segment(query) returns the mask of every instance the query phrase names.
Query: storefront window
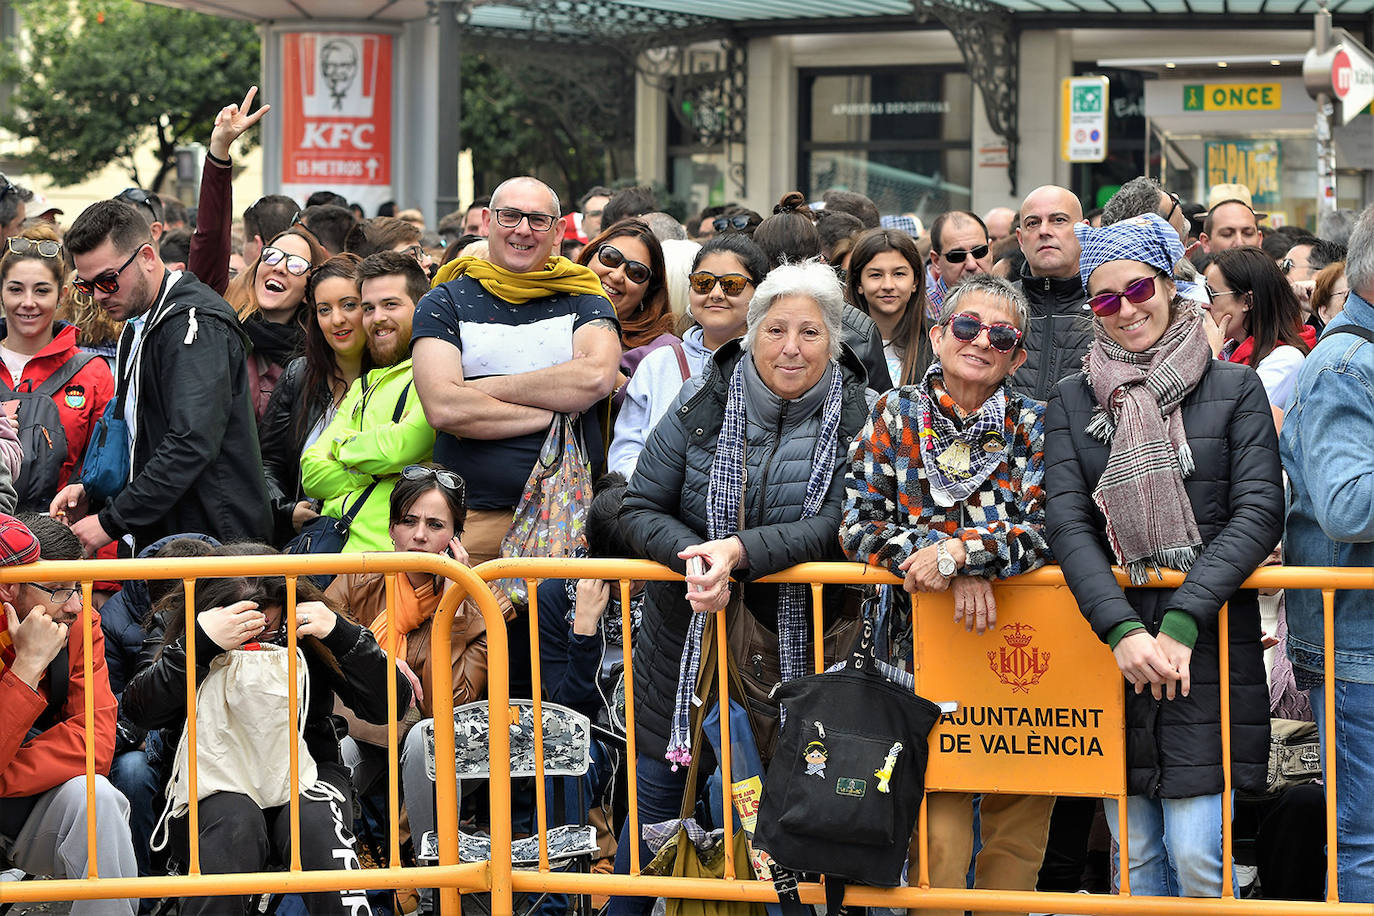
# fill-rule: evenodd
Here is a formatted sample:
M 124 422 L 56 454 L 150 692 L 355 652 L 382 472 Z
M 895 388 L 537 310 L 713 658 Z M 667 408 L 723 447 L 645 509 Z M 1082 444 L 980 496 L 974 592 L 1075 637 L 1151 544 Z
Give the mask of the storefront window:
M 948 209 L 967 209 L 970 203 L 972 84 L 966 72 L 952 66 L 874 68 L 861 71 L 801 70 L 798 174 L 802 192 L 814 200 L 829 188 L 842 188 L 867 194 L 884 214 L 912 213 L 927 223 Z

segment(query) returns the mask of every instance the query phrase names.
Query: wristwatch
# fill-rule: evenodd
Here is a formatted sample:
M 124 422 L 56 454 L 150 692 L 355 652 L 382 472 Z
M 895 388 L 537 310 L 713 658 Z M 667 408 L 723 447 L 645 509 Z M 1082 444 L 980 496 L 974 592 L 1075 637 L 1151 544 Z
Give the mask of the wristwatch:
M 937 545 L 937 568 L 940 575 L 946 578 L 954 576 L 957 570 L 957 565 L 955 559 L 949 551 L 945 541 L 941 540 Z

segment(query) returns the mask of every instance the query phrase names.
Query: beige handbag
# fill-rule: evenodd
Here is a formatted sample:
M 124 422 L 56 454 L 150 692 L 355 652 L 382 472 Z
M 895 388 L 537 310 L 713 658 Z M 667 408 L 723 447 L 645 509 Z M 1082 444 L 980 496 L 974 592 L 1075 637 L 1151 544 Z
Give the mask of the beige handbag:
M 197 796 L 199 801 L 218 792 L 233 792 L 248 795 L 264 810 L 289 803 L 290 740 L 297 743 L 299 791 L 303 792 L 315 786 L 318 770 L 303 738 L 304 715 L 309 703 L 309 673 L 303 653 L 297 648 L 297 697 L 299 705 L 294 729 L 285 728 L 288 697 L 288 654 L 286 648 L 264 643 L 256 649 L 231 649 L 215 657 L 197 691 Z M 187 733 L 184 729 L 178 746 L 162 816 L 152 838 L 151 849 L 159 851 L 166 847 L 168 819 L 184 815 L 189 808 Z

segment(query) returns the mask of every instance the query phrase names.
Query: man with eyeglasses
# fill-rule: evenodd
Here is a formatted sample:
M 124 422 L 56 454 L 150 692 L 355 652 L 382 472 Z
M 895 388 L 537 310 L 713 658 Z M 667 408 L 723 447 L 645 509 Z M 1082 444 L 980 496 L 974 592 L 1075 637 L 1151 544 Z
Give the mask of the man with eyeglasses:
M 247 338 L 229 304 L 189 272 L 168 271 L 153 245 L 147 224 L 130 204 L 112 200 L 95 203 L 76 218 L 64 239 L 77 271 L 73 286 L 125 326 L 118 345 L 115 376 L 119 407 L 128 426 L 131 474 L 126 487 L 102 505 L 93 505 L 82 483 L 71 484 L 57 494 L 50 512 L 69 523 L 88 553 L 129 534 L 138 548 L 173 533 L 192 531 L 211 535 L 223 542 L 268 539 L 272 530 L 246 365 Z
M 929 260 L 927 295 L 931 315 L 937 314 L 946 293 L 974 274 L 988 273 L 991 267 L 989 232 L 981 218 L 969 211 L 949 211 L 937 217 L 931 226 L 930 235 L 932 245 Z
M 1034 189 L 1022 202 L 1015 235 L 1027 262 L 1016 285 L 1026 297 L 1030 307 L 1030 317 L 1023 344 L 1028 359 L 1009 379 L 1012 389 L 1045 403 L 1060 378 L 1078 371 L 1092 340 L 1092 318 L 1079 277 L 1081 247 L 1073 227 L 1084 220 L 1080 200 L 1066 188 L 1049 185 Z
M 1185 247 L 1188 243 L 1188 224 L 1182 200 L 1175 193 L 1164 190 L 1157 179 L 1139 176 L 1124 183 L 1104 206 L 1101 222 L 1104 227 L 1150 212 L 1156 213 L 1174 228 Z
M 612 392 L 621 354 L 618 321 L 594 272 L 553 254 L 562 239 L 565 225 L 556 192 L 535 178 L 521 177 L 507 180 L 496 189 L 482 219 L 489 232 L 489 259 L 459 258 L 445 265 L 417 309 L 413 337 L 415 385 L 429 422 L 438 431 L 433 458 L 467 480 L 469 510 L 463 539 L 474 564 L 496 557 L 546 436 L 558 413 L 583 414 L 581 425 L 589 456 L 602 454 L 600 426 L 584 412 Z
M 63 879 L 85 879 L 88 870 L 87 813 L 95 816 L 98 875 L 102 878 L 136 877 L 137 867 L 129 824 L 129 802 L 107 780 L 114 752 L 117 705 L 110 686 L 98 611 L 90 610 L 92 681 L 86 681 L 80 582 L 8 582 L 0 586 L 5 617 L 0 622 L 0 860 L 31 874 Z M 41 560 L 75 560 L 81 558 L 82 547 L 66 526 L 39 514 L 17 518 L 0 514 L 0 565 L 19 566 Z M 73 901 L 70 912 L 82 916 L 135 913 L 137 899 Z M 95 769 L 94 812 L 88 812 L 86 776 L 86 693 L 92 694 Z
M 26 218 L 27 203 L 33 199 L 33 192 L 13 182 L 0 172 L 0 247 L 9 239 L 19 235 Z

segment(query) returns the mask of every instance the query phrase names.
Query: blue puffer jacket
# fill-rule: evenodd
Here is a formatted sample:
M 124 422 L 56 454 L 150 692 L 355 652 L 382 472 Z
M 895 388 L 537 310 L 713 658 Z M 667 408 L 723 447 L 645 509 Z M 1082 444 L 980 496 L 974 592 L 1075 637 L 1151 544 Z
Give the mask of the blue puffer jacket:
M 145 732 L 127 720 L 123 712 L 123 693 L 125 685 L 137 671 L 140 657 L 147 634 L 143 624 L 153 604 L 146 580 L 125 580 L 121 591 L 112 596 L 101 608 L 101 626 L 105 640 L 106 659 L 111 689 L 119 702 L 119 716 L 116 735 L 116 753 L 136 748 L 143 740 Z M 138 558 L 149 558 L 157 554 L 168 542 L 181 538 L 200 539 L 212 546 L 219 546 L 219 542 L 208 535 L 188 533 L 167 536 L 155 542 L 139 552 Z
M 843 406 L 836 448 L 835 476 L 820 512 L 813 518 L 801 519 L 806 483 L 811 473 L 828 376 L 797 400 L 783 401 L 747 372 L 745 385 L 747 421 L 745 527 L 738 535 L 747 552 L 748 568 L 735 571 L 736 578 L 747 583 L 802 562 L 841 559 L 838 537 L 848 445 L 867 419 L 864 368 L 848 346 L 843 347 L 838 370 L 843 373 Z M 704 375 L 687 380 L 674 406 L 650 435 L 626 494 L 621 516 L 624 535 L 637 554 L 685 573 L 678 551 L 708 539 L 706 500 L 711 467 L 722 422 L 729 381 L 738 362 L 749 358 L 737 340 L 718 348 Z M 634 654 L 637 752 L 659 757 L 665 752 L 681 657 L 691 614 L 682 582 L 650 582 Z M 776 629 L 777 585 L 744 585 L 745 606 L 769 629 Z

